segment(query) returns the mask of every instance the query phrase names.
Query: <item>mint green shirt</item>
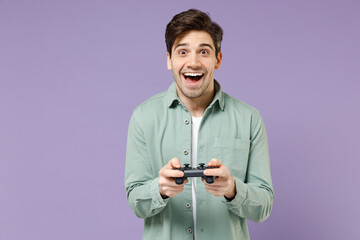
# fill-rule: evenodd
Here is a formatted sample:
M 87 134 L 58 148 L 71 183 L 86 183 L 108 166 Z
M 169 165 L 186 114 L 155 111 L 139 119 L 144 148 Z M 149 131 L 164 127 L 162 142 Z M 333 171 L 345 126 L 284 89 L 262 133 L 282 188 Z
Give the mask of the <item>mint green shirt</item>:
M 212 102 L 207 108 L 203 116 L 198 133 L 197 162 L 207 163 L 213 158 L 219 159 L 229 170 L 236 182 L 236 197 L 231 201 L 227 201 L 223 196 L 216 197 L 206 191 L 201 179 L 197 178 L 196 202 L 197 206 L 196 240 L 223 239 L 249 239 L 249 234 L 246 219 L 258 222 L 264 221 L 269 215 L 271 211 L 274 197 L 271 178 L 267 138 L 264 124 L 258 111 L 246 104 L 222 92 L 219 83 L 215 81 L 216 94 Z M 167 90 L 152 97 L 137 107 L 134 111 L 129 124 L 127 146 L 125 176 L 125 184 L 128 202 L 137 217 L 144 218 L 144 224 L 143 240 L 178 240 L 193 239 L 193 227 L 191 181 L 184 185 L 184 191 L 172 198 L 163 199 L 159 193 L 158 180 L 159 170 L 164 166 L 174 157 L 179 158 L 181 164 L 191 163 L 191 114 L 181 102 L 177 96 L 175 82 Z

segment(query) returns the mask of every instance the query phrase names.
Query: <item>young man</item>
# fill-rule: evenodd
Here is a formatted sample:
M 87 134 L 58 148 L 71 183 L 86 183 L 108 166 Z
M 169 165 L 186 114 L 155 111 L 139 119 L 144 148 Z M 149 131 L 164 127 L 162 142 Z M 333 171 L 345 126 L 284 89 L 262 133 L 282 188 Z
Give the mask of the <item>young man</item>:
M 214 78 L 214 70 L 220 68 L 222 60 L 221 45 L 223 31 L 220 26 L 213 22 L 208 15 L 198 10 L 191 9 L 175 16 L 167 26 L 165 35 L 167 48 L 167 68 L 172 71 L 175 82 L 166 91 L 156 95 L 140 105 L 135 109 L 129 124 L 125 177 L 125 183 L 129 205 L 138 217 L 144 218 L 145 223 L 143 239 L 176 239 L 207 239 L 250 239 L 246 219 L 261 222 L 268 217 L 272 209 L 273 195 L 266 131 L 259 112 L 253 108 L 221 91 L 220 85 Z M 215 168 L 204 170 L 205 175 L 216 176 L 214 183 L 210 184 L 198 177 L 189 178 L 179 185 L 175 183 L 174 177 L 182 177 L 184 173 L 173 168 L 179 168 L 188 162 L 194 168 L 201 162 Z

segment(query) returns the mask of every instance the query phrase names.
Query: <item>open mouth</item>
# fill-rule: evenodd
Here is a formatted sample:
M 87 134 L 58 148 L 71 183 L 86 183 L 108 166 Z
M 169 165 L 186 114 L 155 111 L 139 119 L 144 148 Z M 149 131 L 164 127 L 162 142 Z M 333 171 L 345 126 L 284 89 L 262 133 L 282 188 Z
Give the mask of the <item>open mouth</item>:
M 184 73 L 182 74 L 185 80 L 189 81 L 194 82 L 198 81 L 203 77 L 204 73 Z

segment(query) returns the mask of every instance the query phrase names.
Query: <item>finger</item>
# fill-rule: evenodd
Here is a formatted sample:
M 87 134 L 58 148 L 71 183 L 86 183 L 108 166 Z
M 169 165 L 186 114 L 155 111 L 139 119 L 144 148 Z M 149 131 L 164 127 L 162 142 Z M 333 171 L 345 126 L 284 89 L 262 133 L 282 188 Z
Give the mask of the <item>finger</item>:
M 224 182 L 220 182 L 215 180 L 214 183 L 208 183 L 205 181 L 203 181 L 205 185 L 205 187 L 218 188 L 220 188 L 224 186 Z
M 164 186 L 161 188 L 161 192 L 168 196 L 172 197 L 173 196 L 183 191 L 184 186 L 182 185 L 171 186 L 167 185 L 168 186 Z
M 169 178 L 172 183 L 173 186 L 183 186 L 188 183 L 188 179 L 186 177 L 185 180 L 182 182 L 184 183 L 178 184 L 176 183 L 175 179 L 171 178 Z
M 222 181 L 216 181 L 215 179 L 214 183 L 208 183 L 205 181 L 203 181 L 205 185 L 205 187 L 214 188 L 218 188 L 216 189 L 223 188 L 224 186 L 224 182 Z
M 219 160 L 214 158 L 212 159 L 208 162 L 208 166 L 211 167 L 220 167 L 222 164 L 221 160 Z
M 182 185 L 178 185 L 174 186 L 168 186 L 164 189 L 166 189 L 166 191 L 179 192 L 183 191 L 183 187 L 185 186 Z
M 174 197 L 181 192 L 177 191 L 169 191 L 169 190 L 165 192 L 165 195 L 169 197 Z
M 171 169 L 174 168 L 181 168 L 181 166 L 180 162 L 178 158 L 175 157 L 171 159 L 168 164 Z
M 215 169 L 208 169 L 204 171 L 204 175 L 209 176 L 215 176 L 219 178 L 225 178 L 229 177 L 230 173 L 229 171 L 222 168 L 219 168 Z
M 205 187 L 205 189 L 218 192 L 224 192 L 226 189 L 227 188 L 222 185 L 216 185 L 210 184 L 206 184 Z
M 170 178 L 175 177 L 182 177 L 184 176 L 184 172 L 179 170 L 168 169 L 164 169 L 162 173 L 164 177 Z
M 165 188 L 171 187 L 172 188 L 177 188 L 182 187 L 185 183 L 186 185 L 186 181 L 183 181 L 185 182 L 181 184 L 177 184 L 174 178 L 167 178 L 161 177 L 163 178 L 159 178 L 159 185 L 162 189 Z
M 176 184 L 174 180 L 166 181 L 168 180 L 161 180 L 163 181 L 159 181 L 159 188 L 161 188 L 161 191 L 164 192 L 170 190 L 172 191 L 181 190 L 181 192 L 184 186 L 184 182 L 183 184 Z
M 204 184 L 209 185 L 213 185 L 211 186 L 217 185 L 221 185 L 224 181 L 223 180 L 219 181 L 220 179 L 217 177 L 216 177 L 213 182 L 214 183 L 207 183 L 205 179 L 203 178 L 201 178 L 201 180 Z
M 216 181 L 215 183 L 216 179 L 213 183 L 207 183 L 206 180 L 202 179 L 203 184 L 204 182 L 205 188 L 218 189 L 223 187 L 223 183 L 221 182 L 217 183 Z
M 207 191 L 213 195 L 216 196 L 222 196 L 223 194 L 223 192 L 216 189 L 212 189 L 206 188 L 206 192 Z
M 215 191 L 221 191 L 224 187 L 220 185 L 214 186 L 212 184 L 209 184 L 205 185 L 205 188 L 208 189 Z
M 221 176 L 225 175 L 224 173 L 227 169 L 224 165 L 220 164 L 222 165 L 214 166 L 214 168 L 211 168 L 204 170 L 204 174 L 210 176 Z M 219 160 L 221 164 L 221 162 L 219 159 L 218 162 Z
M 223 176 L 224 174 L 222 169 L 220 168 L 217 168 L 213 169 L 206 169 L 203 173 L 205 174 L 203 175 L 212 176 Z

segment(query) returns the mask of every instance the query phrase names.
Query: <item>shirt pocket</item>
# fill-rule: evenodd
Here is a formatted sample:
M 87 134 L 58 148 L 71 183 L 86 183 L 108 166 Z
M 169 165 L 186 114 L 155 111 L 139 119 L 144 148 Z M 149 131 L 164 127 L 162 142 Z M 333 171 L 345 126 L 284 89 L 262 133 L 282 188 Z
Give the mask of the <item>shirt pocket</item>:
M 228 168 L 232 176 L 236 177 L 243 181 L 245 181 L 246 174 L 247 170 L 250 141 L 245 139 L 234 138 L 228 137 L 216 137 L 214 144 L 214 152 L 215 158 L 221 160 L 224 165 Z

